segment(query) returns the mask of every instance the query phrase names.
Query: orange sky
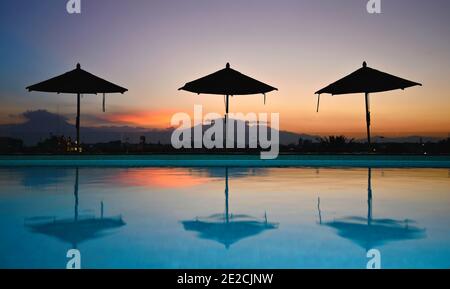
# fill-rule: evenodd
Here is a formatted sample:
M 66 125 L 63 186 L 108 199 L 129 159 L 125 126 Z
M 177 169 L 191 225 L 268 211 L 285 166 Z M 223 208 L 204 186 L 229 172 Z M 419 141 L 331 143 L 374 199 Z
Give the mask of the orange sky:
M 314 95 L 299 97 L 293 95 L 286 96 L 282 91 L 268 94 L 267 105 L 263 105 L 262 96 L 239 96 L 232 98 L 230 108 L 231 112 L 250 113 L 248 112 L 264 113 L 279 112 L 281 129 L 298 133 L 321 134 L 343 134 L 353 136 L 363 136 L 365 132 L 365 117 L 364 96 L 359 94 L 338 96 L 322 95 L 320 111 L 316 114 L 315 107 L 317 99 Z M 416 134 L 439 136 L 447 136 L 450 132 L 450 117 L 447 113 L 450 109 L 450 101 L 440 103 L 428 102 L 426 97 L 422 96 L 423 88 L 417 87 L 402 91 L 396 91 L 371 95 L 372 130 L 376 135 L 397 136 Z M 203 103 L 203 115 L 212 112 L 223 114 L 224 110 L 221 96 L 202 95 L 198 96 L 188 93 L 181 93 L 180 98 L 190 99 L 192 104 L 186 104 L 178 109 L 141 110 L 125 113 L 116 112 L 100 115 L 107 120 L 115 123 L 154 128 L 165 128 L 170 127 L 170 121 L 174 113 L 183 112 L 193 116 L 194 104 Z M 410 106 L 412 99 L 419 100 L 419 103 Z M 283 98 L 292 99 L 292 102 L 284 103 Z

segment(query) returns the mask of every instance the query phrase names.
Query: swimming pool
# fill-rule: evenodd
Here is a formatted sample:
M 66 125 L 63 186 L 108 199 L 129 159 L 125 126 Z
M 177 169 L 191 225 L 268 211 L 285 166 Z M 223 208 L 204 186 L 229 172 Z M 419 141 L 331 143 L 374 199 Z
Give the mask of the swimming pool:
M 81 251 L 82 268 L 351 268 L 366 268 L 368 249 L 379 249 L 382 268 L 450 268 L 450 170 L 444 167 L 354 167 L 350 166 L 284 167 L 250 167 L 196 166 L 159 167 L 108 165 L 95 166 L 79 163 L 75 167 L 68 164 L 43 163 L 6 165 L 5 161 L 0 167 L 0 231 L 0 268 L 65 268 L 67 261 L 66 254 L 69 249 L 75 248 Z

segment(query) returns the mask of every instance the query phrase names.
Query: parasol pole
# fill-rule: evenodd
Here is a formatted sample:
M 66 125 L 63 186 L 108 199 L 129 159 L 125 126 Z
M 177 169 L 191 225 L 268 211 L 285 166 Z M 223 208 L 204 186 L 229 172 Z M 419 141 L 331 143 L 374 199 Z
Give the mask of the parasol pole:
M 370 110 L 369 97 L 369 93 L 365 93 L 365 100 L 366 116 L 367 134 L 368 141 L 368 145 L 369 153 L 371 150 L 371 142 L 370 125 L 370 120 L 371 122 L 370 115 Z
M 319 224 L 322 225 L 322 218 L 320 206 L 320 197 L 318 197 L 318 201 L 317 205 L 319 220 Z
M 226 167 L 225 172 L 225 199 L 226 197 L 225 206 L 226 222 L 228 225 L 229 221 L 229 210 L 228 193 L 228 189 L 229 191 L 228 184 L 228 167 Z
M 78 196 L 78 192 L 79 174 L 79 170 L 77 166 L 76 171 L 75 181 L 74 190 L 75 203 L 74 210 L 74 220 L 77 221 L 78 221 L 78 207 L 79 201 Z
M 80 152 L 80 117 L 80 93 L 78 93 L 77 96 L 77 112 L 76 123 L 76 127 L 77 133 L 76 131 L 77 137 L 77 151 Z
M 106 112 L 106 108 L 105 105 L 106 107 L 105 93 L 103 93 L 103 95 L 102 108 L 103 112 Z
M 226 150 L 227 146 L 227 136 L 228 128 L 227 130 L 228 121 L 229 105 L 229 95 L 226 95 L 226 105 L 225 103 L 226 108 L 225 123 L 225 136 L 224 140 L 225 144 L 224 147 Z
M 371 178 L 372 174 L 371 168 L 368 168 L 368 212 L 367 221 L 369 226 L 371 225 L 372 219 L 372 191 Z
M 318 94 L 317 111 L 316 109 L 317 114 L 319 112 L 320 100 L 320 94 Z

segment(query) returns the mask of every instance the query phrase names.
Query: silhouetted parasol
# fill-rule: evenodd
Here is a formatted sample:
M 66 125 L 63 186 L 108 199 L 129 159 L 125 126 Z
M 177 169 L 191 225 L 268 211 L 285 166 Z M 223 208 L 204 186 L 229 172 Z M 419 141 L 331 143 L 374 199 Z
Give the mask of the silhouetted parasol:
M 125 224 L 121 216 L 113 217 L 104 217 L 104 206 L 102 201 L 101 204 L 100 217 L 88 216 L 80 216 L 78 210 L 78 191 L 79 173 L 77 167 L 76 172 L 74 190 L 75 203 L 74 208 L 74 217 L 66 219 L 59 219 L 52 217 L 35 217 L 27 220 L 25 224 L 32 232 L 43 234 L 54 237 L 64 242 L 72 244 L 72 248 L 76 249 L 77 245 L 85 241 L 101 237 L 107 229 L 108 230 L 124 226 Z
M 398 220 L 386 218 L 380 219 L 374 219 L 372 215 L 372 197 L 371 174 L 371 167 L 368 170 L 368 209 L 367 218 L 355 216 L 352 216 L 325 223 L 324 224 L 337 230 L 339 235 L 354 242 L 368 251 L 389 242 L 414 239 L 419 239 L 425 237 L 425 230 L 412 225 L 415 221 L 406 219 L 404 220 Z M 320 219 L 321 217 L 321 213 L 320 208 L 318 205 Z
M 229 63 L 227 63 L 225 68 L 209 75 L 185 84 L 180 90 L 183 90 L 199 94 L 210 94 L 225 95 L 225 108 L 226 112 L 225 121 L 228 121 L 229 103 L 229 96 L 241 95 L 264 94 L 264 104 L 266 97 L 266 93 L 273 91 L 278 89 L 243 74 L 231 68 Z
M 236 214 L 229 214 L 228 193 L 229 189 L 228 182 L 228 168 L 226 168 L 225 175 L 225 214 L 217 214 L 204 218 L 197 218 L 194 220 L 182 221 L 185 230 L 198 232 L 200 238 L 202 238 L 216 241 L 223 244 L 228 249 L 233 244 L 245 238 L 259 234 L 266 230 L 274 229 L 278 228 L 278 224 L 268 222 L 266 213 L 263 220 L 258 220 L 258 219 L 248 215 Z
M 84 94 L 94 94 L 103 93 L 103 111 L 105 111 L 105 93 L 125 93 L 127 89 L 107 81 L 92 74 L 82 69 L 81 68 L 80 64 L 77 64 L 76 69 L 26 88 L 30 91 L 34 91 L 56 93 L 77 94 L 77 116 L 76 120 L 77 138 L 77 147 L 80 152 L 80 136 L 79 132 L 80 128 L 80 96 Z
M 369 148 L 371 147 L 370 124 L 370 111 L 369 94 L 372 93 L 389 91 L 399 89 L 403 90 L 409 87 L 416 86 L 421 86 L 421 84 L 414 82 L 395 76 L 367 67 L 367 63 L 365 61 L 362 68 L 339 80 L 316 92 L 318 95 L 317 112 L 319 111 L 320 95 L 325 93 L 335 95 L 359 93 L 365 93 L 367 133 Z

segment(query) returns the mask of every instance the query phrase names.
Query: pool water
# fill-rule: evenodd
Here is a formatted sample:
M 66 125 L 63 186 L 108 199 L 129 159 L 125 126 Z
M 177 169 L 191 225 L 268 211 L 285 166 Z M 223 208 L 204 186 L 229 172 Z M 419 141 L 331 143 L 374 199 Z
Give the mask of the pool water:
M 368 261 L 367 252 L 372 249 L 380 250 L 381 268 L 450 268 L 450 173 L 449 169 L 313 168 L 168 168 L 144 167 L 140 168 L 100 167 L 12 167 L 0 169 L 0 268 L 65 268 L 68 261 L 67 251 L 75 248 L 81 252 L 81 268 L 366 268 Z

